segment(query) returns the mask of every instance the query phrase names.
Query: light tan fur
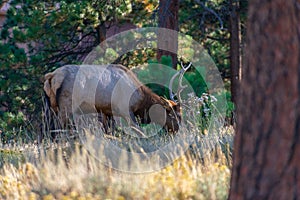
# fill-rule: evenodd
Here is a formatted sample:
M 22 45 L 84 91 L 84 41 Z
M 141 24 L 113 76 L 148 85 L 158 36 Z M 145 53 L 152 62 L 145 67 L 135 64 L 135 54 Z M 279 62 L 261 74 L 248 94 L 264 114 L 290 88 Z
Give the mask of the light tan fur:
M 66 116 L 71 115 L 79 111 L 88 112 L 93 111 L 103 113 L 104 118 L 111 116 L 116 114 L 124 118 L 130 117 L 133 121 L 132 116 L 139 117 L 143 123 L 150 123 L 149 114 L 149 110 L 153 105 L 158 104 L 162 106 L 166 112 L 166 124 L 162 124 L 160 125 L 165 126 L 170 130 L 177 131 L 179 127 L 178 120 L 180 121 L 181 115 L 179 111 L 180 106 L 173 102 L 157 95 L 139 81 L 133 72 L 123 66 L 119 65 L 99 66 L 100 68 L 96 68 L 89 70 L 83 70 L 77 75 L 81 67 L 74 65 L 69 65 L 59 68 L 53 72 L 52 72 L 45 75 L 44 89 L 46 94 L 50 100 L 50 105 L 55 112 L 58 113 L 63 120 L 63 124 L 67 121 Z M 110 73 L 115 74 L 115 76 L 111 76 L 108 74 L 101 75 L 102 71 L 97 70 L 102 67 L 106 67 Z M 121 76 L 122 78 L 122 83 L 115 87 L 116 82 L 112 77 L 116 76 Z M 133 90 L 137 91 L 132 94 L 132 98 L 129 105 L 124 101 Z M 117 91 L 116 95 L 110 99 L 111 91 L 115 89 Z M 112 110 L 113 106 L 119 112 L 115 114 Z M 102 119 L 103 123 L 106 119 Z M 79 77 L 78 80 L 74 77 Z M 129 114 L 128 111 L 128 105 L 129 107 Z M 156 122 L 159 123 L 160 119 Z

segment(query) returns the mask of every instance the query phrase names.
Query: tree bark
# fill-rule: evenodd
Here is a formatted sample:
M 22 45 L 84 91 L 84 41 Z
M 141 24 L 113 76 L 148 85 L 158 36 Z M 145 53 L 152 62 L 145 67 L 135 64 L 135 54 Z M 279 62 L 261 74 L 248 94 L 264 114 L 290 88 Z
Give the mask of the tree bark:
M 237 133 L 235 139 L 233 169 L 229 199 L 296 199 L 300 198 L 300 149 L 300 60 L 299 50 L 300 46 L 300 13 L 299 0 L 288 1 L 282 0 L 254 0 L 249 2 L 247 44 L 244 69 L 237 109 L 238 114 Z
M 229 1 L 231 10 L 230 21 L 230 59 L 231 79 L 231 98 L 232 102 L 237 103 L 236 100 L 238 93 L 241 77 L 240 70 L 241 66 L 240 47 L 240 21 L 238 9 L 239 9 L 239 0 L 231 0 Z
M 165 28 L 173 30 L 178 31 L 178 16 L 179 4 L 179 0 L 160 0 L 159 3 L 159 15 L 158 24 L 159 28 Z M 167 56 L 171 56 L 173 68 L 175 68 L 176 70 L 177 62 L 178 38 L 178 34 L 174 34 L 162 35 L 159 31 L 158 36 L 158 45 L 157 60 L 160 61 L 163 55 Z M 168 51 L 160 49 L 162 45 L 168 49 L 172 50 L 173 52 Z
M 98 26 L 96 30 L 97 30 L 98 39 L 97 43 L 98 42 L 99 44 L 106 40 L 106 30 L 107 32 L 105 22 L 101 22 Z

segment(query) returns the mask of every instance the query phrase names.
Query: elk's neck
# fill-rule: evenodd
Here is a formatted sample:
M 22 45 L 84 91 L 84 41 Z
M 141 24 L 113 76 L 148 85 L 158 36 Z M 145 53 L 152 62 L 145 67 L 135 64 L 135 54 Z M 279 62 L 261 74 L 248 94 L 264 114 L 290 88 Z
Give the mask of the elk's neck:
M 149 109 L 155 104 L 162 104 L 160 96 L 159 96 L 151 91 L 149 88 L 143 88 L 143 98 L 140 104 L 135 113 L 137 115 L 142 118 L 148 116 Z

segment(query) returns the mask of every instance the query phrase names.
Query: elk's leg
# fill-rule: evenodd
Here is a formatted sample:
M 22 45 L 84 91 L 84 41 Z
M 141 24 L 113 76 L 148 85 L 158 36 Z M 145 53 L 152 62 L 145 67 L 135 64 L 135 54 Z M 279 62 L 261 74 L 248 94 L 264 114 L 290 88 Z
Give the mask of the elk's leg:
M 107 115 L 103 113 L 99 113 L 101 114 L 98 114 L 98 119 L 103 125 L 104 130 L 106 134 L 112 133 L 114 130 L 116 126 L 115 123 L 115 121 L 111 115 Z M 109 127 L 112 130 L 110 131 L 109 132 Z
M 109 117 L 108 115 L 108 119 L 110 123 L 110 126 L 112 130 L 112 133 L 116 128 L 116 122 L 114 118 L 112 118 L 114 117 L 110 115 Z
M 103 113 L 102 112 L 98 114 L 98 120 L 102 123 L 104 130 L 104 131 L 107 135 L 109 127 L 108 124 L 107 116 Z
M 131 123 L 128 124 L 133 124 L 137 126 L 138 126 L 138 124 L 134 114 L 131 110 L 130 113 L 131 122 L 130 120 Z

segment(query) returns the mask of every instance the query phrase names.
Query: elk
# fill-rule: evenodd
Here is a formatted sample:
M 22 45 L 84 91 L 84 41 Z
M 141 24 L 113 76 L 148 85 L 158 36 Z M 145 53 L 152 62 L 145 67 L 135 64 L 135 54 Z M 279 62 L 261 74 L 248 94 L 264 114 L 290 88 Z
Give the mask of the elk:
M 106 133 L 108 129 L 107 122 L 113 116 L 118 116 L 130 121 L 131 124 L 138 124 L 137 118 L 142 123 L 148 124 L 152 122 L 160 125 L 168 131 L 175 132 L 179 130 L 181 119 L 180 94 L 177 94 L 179 102 L 174 100 L 174 95 L 170 92 L 170 96 L 172 100 L 168 100 L 156 94 L 140 82 L 132 71 L 121 65 L 111 64 L 109 65 L 86 66 L 70 65 L 66 65 L 57 69 L 51 73 L 47 73 L 44 78 L 44 89 L 46 98 L 55 114 L 59 116 L 63 125 L 67 125 L 68 117 L 75 114 L 96 113 L 101 113 L 101 119 Z M 181 80 L 184 72 L 188 68 L 184 68 L 173 76 L 169 87 L 171 92 L 173 82 L 175 77 L 181 74 L 180 79 Z M 179 93 L 185 87 L 180 84 L 178 90 Z

